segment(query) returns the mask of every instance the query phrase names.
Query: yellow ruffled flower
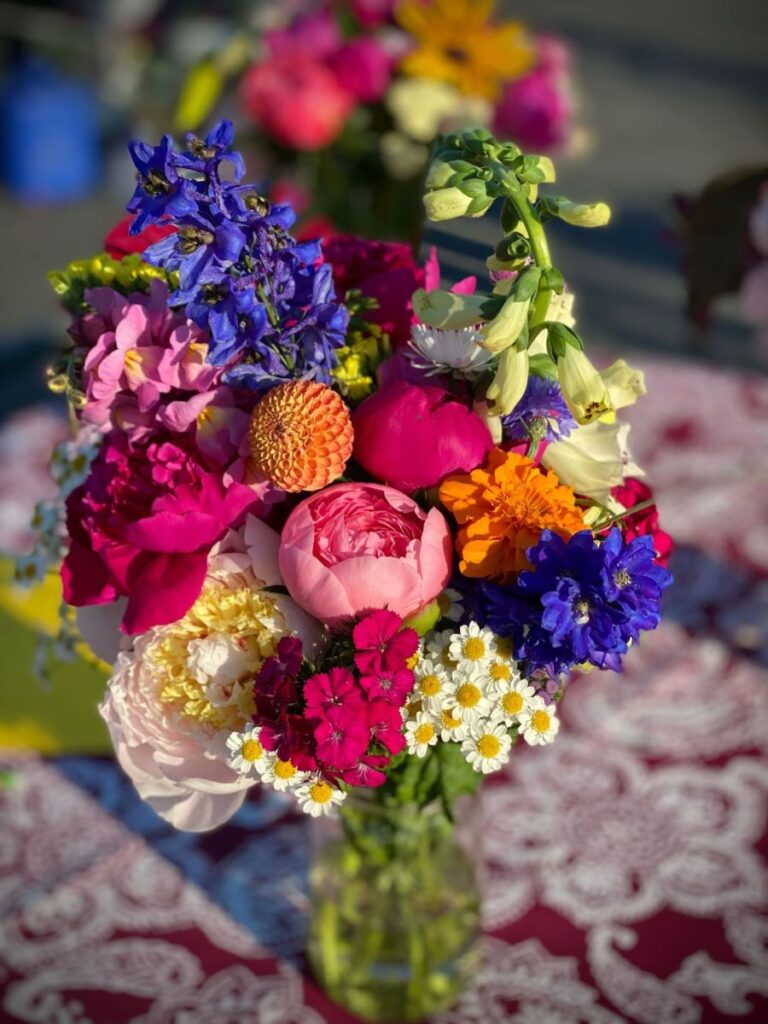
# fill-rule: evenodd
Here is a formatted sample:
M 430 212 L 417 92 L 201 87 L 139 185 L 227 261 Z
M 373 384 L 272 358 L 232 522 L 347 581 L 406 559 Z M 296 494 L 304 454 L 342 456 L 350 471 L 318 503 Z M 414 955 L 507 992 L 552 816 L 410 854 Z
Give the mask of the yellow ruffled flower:
M 414 38 L 415 46 L 401 60 L 400 69 L 406 74 L 450 83 L 465 95 L 484 97 L 491 101 L 499 99 L 504 81 L 516 78 L 527 70 L 533 60 L 533 50 L 522 25 L 511 21 L 492 25 L 493 0 L 431 0 L 425 3 L 420 0 L 406 0 L 396 8 L 395 16 L 400 26 Z

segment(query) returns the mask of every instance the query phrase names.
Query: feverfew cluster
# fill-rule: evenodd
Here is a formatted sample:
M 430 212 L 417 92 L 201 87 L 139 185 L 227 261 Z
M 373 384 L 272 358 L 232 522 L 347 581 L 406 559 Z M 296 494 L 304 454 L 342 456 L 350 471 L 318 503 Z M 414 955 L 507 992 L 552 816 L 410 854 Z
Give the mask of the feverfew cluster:
M 101 709 L 119 759 L 143 797 L 177 828 L 206 831 L 229 819 L 257 783 L 287 794 L 311 815 L 350 811 L 345 798 L 362 790 L 384 807 L 438 803 L 450 818 L 459 795 L 474 791 L 484 775 L 502 770 L 518 738 L 532 747 L 552 742 L 560 728 L 557 708 L 572 670 L 583 665 L 618 671 L 629 649 L 658 624 L 670 542 L 659 526 L 650 490 L 636 478 L 616 412 L 644 393 L 643 375 L 620 360 L 599 372 L 584 353 L 560 272 L 551 266 L 543 231 L 549 218 L 593 225 L 605 221 L 606 208 L 539 196 L 538 185 L 552 178 L 551 163 L 480 131 L 442 138 L 427 178 L 429 216 L 478 215 L 502 197 L 505 234 L 489 259 L 485 293 L 473 277 L 443 291 L 434 254 L 420 267 L 405 246 L 340 235 L 324 247 L 289 235 L 293 214 L 245 183 L 230 124 L 222 121 L 204 139 L 131 145 L 138 176 L 128 221 L 110 233 L 110 254 L 73 265 L 51 280 L 73 318 L 69 346 L 51 372 L 51 387 L 67 397 L 78 434 L 55 457 L 62 502 L 40 512 L 41 546 L 20 568 L 31 579 L 58 555 L 69 616 L 113 667 Z M 337 286 L 355 314 L 336 300 Z
M 408 709 L 406 736 L 409 752 L 421 758 L 439 741 L 458 743 L 466 760 L 475 771 L 485 774 L 499 770 L 508 760 L 511 748 L 519 734 L 531 745 L 552 742 L 560 725 L 545 684 L 537 686 L 521 675 L 519 663 L 512 656 L 512 644 L 472 620 L 454 632 L 449 629 L 432 634 L 414 669 L 415 685 Z

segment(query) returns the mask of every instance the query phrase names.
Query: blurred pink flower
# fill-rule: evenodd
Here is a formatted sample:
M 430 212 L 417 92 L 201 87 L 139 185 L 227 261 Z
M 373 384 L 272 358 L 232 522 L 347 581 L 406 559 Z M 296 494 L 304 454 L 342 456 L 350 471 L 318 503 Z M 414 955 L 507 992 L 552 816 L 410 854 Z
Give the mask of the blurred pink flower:
M 320 61 L 308 55 L 291 56 L 282 55 L 270 58 L 259 64 L 254 64 L 246 71 L 241 84 L 241 101 L 246 113 L 250 117 L 278 142 L 290 148 L 300 150 L 316 150 L 329 144 L 337 137 L 355 104 L 355 97 L 342 86 L 334 73 Z
M 359 101 L 364 103 L 377 101 L 384 95 L 391 79 L 394 61 L 392 56 L 372 37 L 362 36 L 349 41 L 339 48 L 337 52 L 331 56 L 328 62 L 342 86 Z
M 392 21 L 396 0 L 350 0 L 350 9 L 360 24 L 366 28 L 375 28 Z
M 559 40 L 549 37 L 541 37 L 538 41 L 538 62 L 531 71 L 506 85 L 501 99 L 495 108 L 492 129 L 498 136 L 512 140 L 525 151 L 548 152 L 564 147 L 570 134 L 573 111 L 572 89 L 569 75 L 570 57 L 566 48 Z
M 436 508 L 425 513 L 414 501 L 393 488 L 374 484 L 352 483 L 333 485 L 301 502 L 291 513 L 282 531 L 279 560 L 281 573 L 289 592 L 298 605 L 326 624 L 338 624 L 373 609 L 385 607 L 404 617 L 422 609 L 445 587 L 452 569 L 452 536 L 446 520 Z
M 297 16 L 284 28 L 274 29 L 266 33 L 265 38 L 270 56 L 274 58 L 300 60 L 302 56 L 307 56 L 314 60 L 323 60 L 335 54 L 343 43 L 338 24 L 330 10 L 323 10 Z
M 493 444 L 488 428 L 473 411 L 442 388 L 391 379 L 356 409 L 353 415 L 355 437 L 354 456 L 361 466 L 376 479 L 410 493 L 418 489 L 434 487 L 447 475 L 458 471 L 468 472 L 480 465 Z

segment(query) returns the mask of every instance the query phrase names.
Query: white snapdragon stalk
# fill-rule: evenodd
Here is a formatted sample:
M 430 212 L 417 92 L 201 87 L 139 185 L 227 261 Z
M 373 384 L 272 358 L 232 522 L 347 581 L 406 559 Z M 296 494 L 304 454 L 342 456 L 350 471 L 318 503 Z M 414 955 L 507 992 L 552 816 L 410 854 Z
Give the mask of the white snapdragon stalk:
M 641 370 L 635 369 L 629 366 L 624 359 L 618 359 L 600 374 L 606 386 L 614 409 L 619 409 L 634 404 L 637 398 L 647 393 L 645 385 L 644 374 Z
M 520 350 L 515 347 L 510 347 L 502 353 L 495 376 L 487 390 L 487 397 L 492 403 L 492 410 L 500 415 L 507 415 L 516 407 L 525 392 L 529 375 L 529 356 L 527 350 Z
M 598 421 L 575 429 L 569 437 L 549 445 L 542 458 L 542 464 L 556 474 L 559 480 L 579 493 L 607 505 L 610 501 L 612 488 L 621 484 L 626 476 L 644 476 L 641 469 L 631 461 L 627 445 L 629 424 L 607 423 Z
M 562 353 L 557 360 L 557 374 L 563 396 L 571 413 L 579 424 L 588 424 L 614 410 L 608 389 L 602 377 L 582 350 L 574 345 L 566 344 Z

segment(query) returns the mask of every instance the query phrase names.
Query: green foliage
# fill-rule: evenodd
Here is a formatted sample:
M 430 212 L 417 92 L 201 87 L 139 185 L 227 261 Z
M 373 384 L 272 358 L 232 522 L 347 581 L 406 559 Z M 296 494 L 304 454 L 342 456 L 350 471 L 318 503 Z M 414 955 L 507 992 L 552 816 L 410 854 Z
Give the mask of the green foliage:
M 88 259 L 70 262 L 65 269 L 48 272 L 48 278 L 52 287 L 65 309 L 75 316 L 81 316 L 88 312 L 89 307 L 85 299 L 85 292 L 92 287 L 108 286 L 123 294 L 148 291 L 151 281 L 157 279 L 168 281 L 171 288 L 176 284 L 165 272 L 144 262 L 139 254 L 131 254 L 118 261 L 104 253 Z

